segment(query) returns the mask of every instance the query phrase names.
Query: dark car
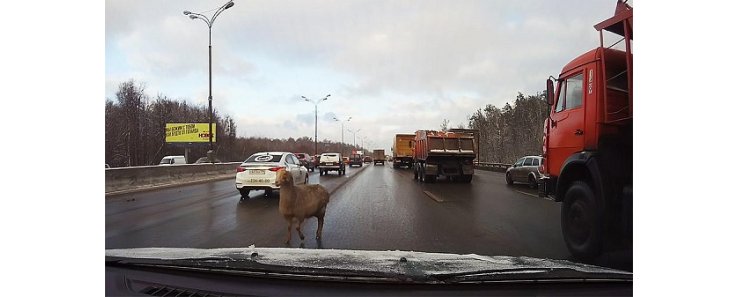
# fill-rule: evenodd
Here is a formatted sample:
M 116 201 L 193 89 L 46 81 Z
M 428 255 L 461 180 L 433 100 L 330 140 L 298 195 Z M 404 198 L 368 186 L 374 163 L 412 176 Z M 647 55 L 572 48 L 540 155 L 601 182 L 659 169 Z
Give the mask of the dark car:
M 352 154 L 349 158 L 349 167 L 356 166 L 362 167 L 363 165 L 362 156 L 359 154 Z
M 313 172 L 315 168 L 315 163 L 312 156 L 306 153 L 294 153 L 295 156 L 297 156 L 302 166 L 306 167 L 309 171 Z
M 365 163 L 372 163 L 373 160 L 371 156 L 364 156 L 363 161 Z

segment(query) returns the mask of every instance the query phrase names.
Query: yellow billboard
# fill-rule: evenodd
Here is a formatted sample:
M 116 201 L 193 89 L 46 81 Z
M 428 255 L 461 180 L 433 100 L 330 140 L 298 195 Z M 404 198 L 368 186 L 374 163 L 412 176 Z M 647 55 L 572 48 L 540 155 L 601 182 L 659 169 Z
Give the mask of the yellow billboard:
M 166 123 L 165 132 L 165 140 L 167 143 L 176 142 L 209 142 L 209 134 L 208 123 Z M 213 137 L 212 141 L 216 143 L 216 123 L 212 124 Z

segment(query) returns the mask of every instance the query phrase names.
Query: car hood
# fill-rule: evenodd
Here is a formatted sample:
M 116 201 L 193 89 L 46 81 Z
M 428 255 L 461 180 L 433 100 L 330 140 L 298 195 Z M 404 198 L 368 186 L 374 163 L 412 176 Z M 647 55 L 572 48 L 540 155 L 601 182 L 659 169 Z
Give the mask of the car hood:
M 154 266 L 166 266 L 170 268 L 216 270 L 265 277 L 300 278 L 349 281 L 374 282 L 453 283 L 523 280 L 593 280 L 632 281 L 632 273 L 624 271 L 561 260 L 556 260 L 526 257 L 498 256 L 483 256 L 475 254 L 464 254 L 432 253 L 408 251 L 374 251 L 330 249 L 259 248 L 251 246 L 247 248 L 196 249 L 192 248 L 152 248 L 110 249 L 106 250 L 106 263 Z

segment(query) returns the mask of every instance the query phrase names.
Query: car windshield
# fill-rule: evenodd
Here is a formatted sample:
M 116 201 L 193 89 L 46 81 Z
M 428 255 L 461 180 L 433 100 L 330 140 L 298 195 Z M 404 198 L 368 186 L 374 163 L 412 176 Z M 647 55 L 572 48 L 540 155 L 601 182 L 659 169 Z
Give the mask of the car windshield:
M 616 75 L 635 68 L 622 36 L 603 35 L 604 50 L 596 25 L 615 15 L 615 0 L 575 1 L 391 0 L 319 1 L 183 1 L 105 0 L 105 98 L 98 98 L 105 107 L 104 161 L 116 169 L 105 171 L 105 249 L 155 248 L 288 248 L 297 256 L 306 250 L 396 251 L 489 256 L 548 259 L 632 272 L 632 255 L 632 75 Z M 560 88 L 582 101 L 557 113 L 547 100 L 547 78 L 554 83 L 556 101 Z M 630 95 L 607 97 L 607 75 L 618 76 L 618 87 Z M 579 76 L 577 88 L 566 78 Z M 198 165 L 212 157 L 218 164 Z M 437 269 L 454 266 L 428 264 Z

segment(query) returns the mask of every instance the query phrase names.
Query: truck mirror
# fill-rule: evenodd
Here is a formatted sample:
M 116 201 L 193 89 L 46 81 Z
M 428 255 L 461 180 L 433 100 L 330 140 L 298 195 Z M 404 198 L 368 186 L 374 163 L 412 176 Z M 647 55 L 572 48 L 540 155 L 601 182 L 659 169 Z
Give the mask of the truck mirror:
M 546 94 L 547 104 L 551 106 L 554 105 L 554 85 L 552 80 L 548 79 L 547 78 L 546 89 Z

